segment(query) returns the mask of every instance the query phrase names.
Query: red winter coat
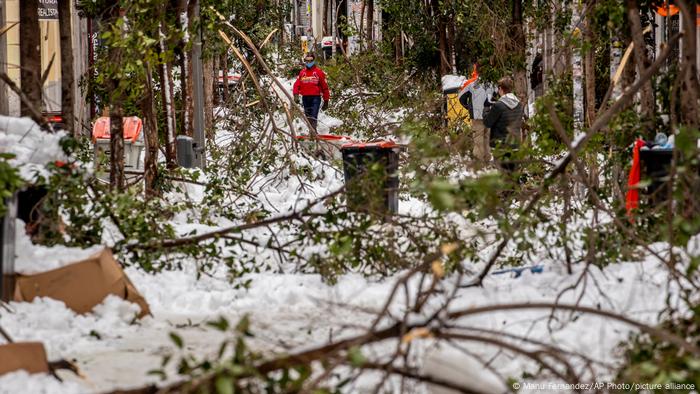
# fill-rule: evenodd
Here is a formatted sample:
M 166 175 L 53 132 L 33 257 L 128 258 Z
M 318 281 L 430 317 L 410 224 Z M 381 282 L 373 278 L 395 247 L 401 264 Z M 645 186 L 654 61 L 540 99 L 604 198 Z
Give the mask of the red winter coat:
M 330 97 L 330 92 L 326 80 L 326 75 L 321 69 L 314 65 L 311 69 L 307 68 L 302 69 L 293 87 L 293 92 L 295 95 L 300 94 L 303 96 L 323 96 L 323 101 L 328 101 Z

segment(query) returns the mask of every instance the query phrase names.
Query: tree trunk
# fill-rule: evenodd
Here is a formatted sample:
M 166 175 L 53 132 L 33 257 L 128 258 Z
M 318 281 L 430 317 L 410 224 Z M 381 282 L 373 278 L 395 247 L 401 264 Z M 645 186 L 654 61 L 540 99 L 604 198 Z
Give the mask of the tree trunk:
M 203 61 L 204 105 L 204 120 L 205 134 L 208 139 L 213 139 L 214 135 L 214 100 L 213 102 L 214 96 L 214 61 L 210 56 Z
M 121 83 L 120 79 L 111 78 L 109 82 L 110 92 L 109 100 L 110 118 L 110 190 L 124 191 L 124 150 L 123 127 L 123 96 Z M 111 45 L 108 47 L 110 64 L 118 69 L 122 64 L 121 60 L 123 55 L 121 47 Z M 115 25 L 120 16 L 118 7 L 113 7 L 111 12 L 109 24 L 110 23 Z
M 513 0 L 512 16 L 513 52 L 522 60 L 522 64 L 517 67 L 514 73 L 514 92 L 518 97 L 525 107 L 527 112 L 527 75 L 526 60 L 527 42 L 526 44 L 523 22 L 523 13 L 522 0 Z
M 187 48 L 190 39 L 189 34 L 189 13 L 188 0 L 179 0 L 177 8 L 178 17 L 177 20 L 177 26 L 183 34 L 183 38 L 179 43 L 179 51 L 180 81 L 180 89 L 182 101 L 182 106 L 180 114 L 180 122 L 182 125 L 182 133 L 191 137 L 193 136 L 193 130 L 192 125 L 193 121 L 192 102 L 192 93 L 190 52 Z
M 124 191 L 124 150 L 123 127 L 123 110 L 120 98 L 116 97 L 112 97 L 112 101 L 110 104 L 110 189 L 113 190 Z
M 615 81 L 614 77 L 616 74 L 618 69 L 621 65 L 623 43 L 620 39 L 616 37 L 612 37 L 612 41 L 610 53 L 610 73 L 611 83 L 616 83 L 612 91 L 611 98 L 613 101 L 618 99 L 622 92 L 621 81 Z M 601 103 L 601 106 L 604 106 L 608 103 Z
M 364 0 L 368 3 L 367 12 L 367 34 L 368 48 L 373 50 L 374 46 L 374 11 L 375 9 L 374 4 L 374 0 Z
M 402 40 L 403 40 L 401 31 L 399 31 L 394 39 L 395 55 L 395 60 L 397 65 L 401 65 L 403 61 Z
M 159 73 L 161 89 L 161 102 L 163 110 L 163 114 L 165 119 L 165 140 L 166 162 L 167 167 L 171 169 L 176 167 L 176 146 L 175 142 L 176 128 L 176 112 L 173 98 L 174 91 L 170 63 L 163 63 L 159 68 Z M 163 23 L 159 25 L 159 37 L 160 35 L 159 49 L 161 53 L 165 53 L 166 49 L 164 40 Z
M 447 47 L 446 26 L 445 19 L 441 10 L 439 0 L 432 0 L 431 5 L 433 16 L 437 21 L 437 31 L 439 43 L 440 65 L 440 76 L 450 73 L 450 65 L 447 56 Z
M 692 129 L 697 129 L 700 124 L 700 114 L 698 110 L 699 86 L 697 73 L 696 22 L 697 14 L 695 5 L 683 0 L 677 2 L 681 10 L 681 16 L 683 19 L 682 56 L 680 68 L 681 72 L 680 103 L 681 106 L 680 117 L 682 124 Z
M 581 51 L 581 47 L 578 41 L 576 41 L 572 50 L 572 66 L 573 88 L 573 118 L 574 136 L 582 132 L 584 120 L 584 105 L 583 82 L 583 69 Z M 577 26 L 580 21 L 580 2 L 574 1 L 571 5 L 572 9 L 571 26 L 573 36 L 576 40 L 581 40 L 581 29 Z
M 595 32 L 594 32 L 590 16 L 587 15 L 586 20 L 585 38 L 586 42 L 593 44 L 586 52 L 584 59 L 585 89 L 586 115 L 586 121 L 589 126 L 593 124 L 596 116 L 596 104 L 595 63 L 595 47 L 594 43 L 595 39 Z M 590 7 L 594 7 L 593 3 Z
M 40 37 L 41 37 L 38 16 L 38 0 L 20 0 L 19 4 L 20 10 L 20 79 L 21 89 L 28 99 L 30 105 L 35 108 L 38 112 L 42 112 L 42 98 Z M 25 103 L 21 102 L 21 116 L 30 116 L 30 111 Z
M 636 0 L 627 0 L 627 16 L 630 23 L 632 39 L 634 44 L 634 52 L 638 75 L 642 74 L 650 64 L 642 29 L 639 10 Z M 655 106 L 651 79 L 645 83 L 640 92 L 641 100 L 641 115 L 644 121 L 645 129 L 652 130 L 655 126 L 653 119 Z
M 328 17 L 330 6 L 330 0 L 324 0 L 323 5 L 323 36 L 328 36 L 329 34 L 330 29 L 328 25 Z M 284 35 L 283 33 L 282 36 Z
M 366 0 L 364 0 L 362 3 L 360 15 L 360 24 L 358 29 L 359 33 L 358 36 L 360 48 L 361 53 L 362 52 L 364 48 L 363 42 L 365 38 L 365 18 L 366 4 L 367 4 Z
M 448 20 L 448 37 L 447 35 L 448 42 L 447 46 L 449 53 L 449 58 L 451 71 L 453 74 L 457 74 L 456 44 L 456 34 L 455 17 L 454 4 L 450 2 L 450 14 Z
M 62 115 L 64 124 L 68 131 L 77 137 L 80 129 L 76 128 L 74 112 L 74 78 L 73 59 L 71 13 L 71 0 L 58 0 L 59 23 L 60 35 L 61 79 Z
M 144 129 L 145 135 L 145 147 L 146 149 L 144 163 L 144 190 L 146 199 L 150 199 L 158 195 L 156 186 L 157 180 L 157 161 L 159 148 L 158 143 L 158 136 L 157 121 L 154 108 L 154 100 L 153 93 L 154 89 L 153 84 L 152 72 L 150 64 L 146 64 L 146 88 L 144 94 L 144 99 L 142 102 L 142 110 L 145 120 L 145 125 Z
M 220 56 L 215 56 L 213 61 L 212 80 L 213 103 L 214 106 L 221 105 L 220 97 L 216 88 L 217 81 L 220 68 Z

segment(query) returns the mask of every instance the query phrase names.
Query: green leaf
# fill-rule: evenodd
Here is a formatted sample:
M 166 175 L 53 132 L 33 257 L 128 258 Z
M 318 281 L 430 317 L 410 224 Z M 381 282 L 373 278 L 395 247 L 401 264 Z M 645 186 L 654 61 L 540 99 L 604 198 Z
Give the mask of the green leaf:
M 234 394 L 234 381 L 231 377 L 225 376 L 218 376 L 215 381 L 216 394 Z
M 246 314 L 237 324 L 235 328 L 236 331 L 244 334 L 249 335 L 250 321 L 249 315 Z
M 216 329 L 223 332 L 224 331 L 228 330 L 229 326 L 229 322 L 222 316 L 217 320 L 215 321 L 211 321 L 206 323 L 207 325 Z
M 348 360 L 352 366 L 356 367 L 360 367 L 366 362 L 366 358 L 365 357 L 362 353 L 359 347 L 356 346 L 349 348 L 347 356 Z
M 175 344 L 178 348 L 182 349 L 184 345 L 184 343 L 181 337 L 175 333 L 173 332 L 172 332 L 169 334 L 171 339 Z

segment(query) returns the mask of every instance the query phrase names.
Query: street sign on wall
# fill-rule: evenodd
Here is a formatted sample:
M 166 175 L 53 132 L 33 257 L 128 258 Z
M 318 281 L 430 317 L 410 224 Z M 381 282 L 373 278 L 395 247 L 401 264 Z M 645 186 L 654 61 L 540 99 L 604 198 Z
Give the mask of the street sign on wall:
M 58 20 L 58 15 L 57 0 L 38 0 L 39 5 L 38 6 L 38 12 L 39 20 Z

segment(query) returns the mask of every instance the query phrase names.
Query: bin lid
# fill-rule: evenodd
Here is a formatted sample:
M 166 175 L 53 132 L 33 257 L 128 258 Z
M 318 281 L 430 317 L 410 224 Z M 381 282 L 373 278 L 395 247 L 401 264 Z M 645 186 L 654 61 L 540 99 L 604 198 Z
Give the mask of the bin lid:
M 137 141 L 143 128 L 142 120 L 139 117 L 134 116 L 130 117 L 122 117 L 124 139 L 133 142 Z M 100 139 L 110 139 L 110 117 L 99 117 L 93 126 L 93 130 L 92 134 L 93 140 Z
M 342 145 L 341 149 L 362 149 L 371 148 L 388 149 L 400 147 L 400 145 L 390 140 L 380 140 L 382 141 L 364 142 L 353 142 L 346 144 Z
M 317 139 L 327 141 L 335 141 L 344 140 L 344 139 L 352 141 L 352 138 L 351 138 L 347 136 L 338 135 L 326 134 L 317 134 Z M 302 140 L 313 139 L 313 137 L 308 135 L 298 135 L 294 137 L 298 140 Z

